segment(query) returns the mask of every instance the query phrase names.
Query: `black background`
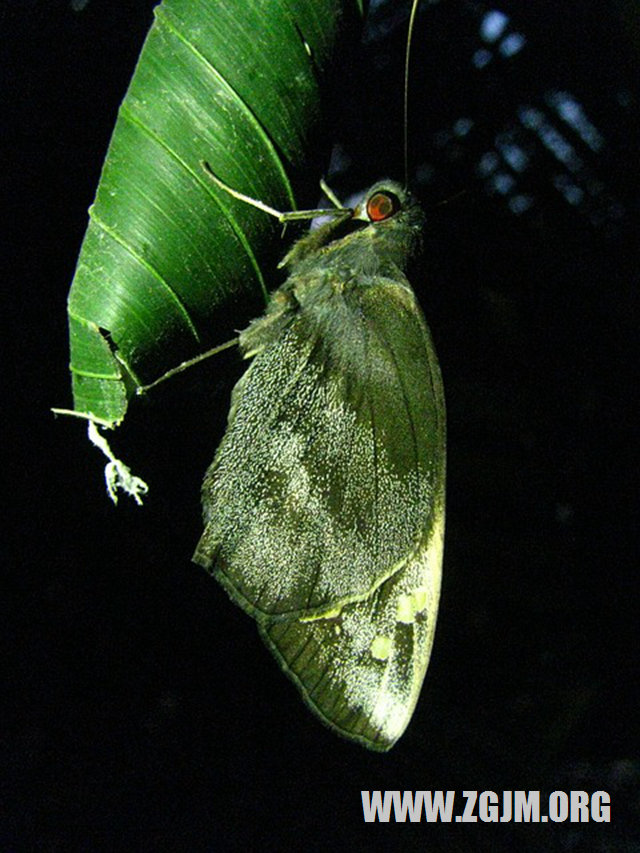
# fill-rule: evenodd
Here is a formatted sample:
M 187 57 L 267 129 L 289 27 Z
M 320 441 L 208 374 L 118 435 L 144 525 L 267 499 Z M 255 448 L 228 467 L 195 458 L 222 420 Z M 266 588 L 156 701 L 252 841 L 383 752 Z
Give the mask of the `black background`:
M 424 5 L 416 38 L 411 94 L 412 161 L 429 215 L 424 285 L 416 283 L 439 351 L 447 394 L 449 431 L 448 513 L 443 598 L 433 658 L 414 720 L 394 751 L 381 757 L 340 740 L 313 719 L 258 639 L 254 625 L 189 558 L 200 531 L 198 485 L 223 430 L 229 391 L 242 368 L 233 352 L 168 385 L 130 414 L 119 448 L 153 487 L 144 508 L 106 500 L 99 459 L 79 423 L 50 416 L 49 406 L 70 405 L 65 300 L 110 134 L 151 18 L 152 2 L 92 0 L 77 12 L 68 3 L 23 2 L 2 7 L 3 79 L 12 110 L 3 130 L 9 160 L 3 169 L 4 208 L 9 214 L 8 275 L 4 276 L 5 430 L 6 627 L 9 668 L 2 750 L 2 850 L 212 850 L 275 849 L 638 850 L 637 609 L 636 366 L 634 350 L 638 304 L 638 10 L 634 3 L 502 3 L 507 33 L 524 33 L 526 46 L 509 58 L 479 33 L 489 7 L 465 1 Z M 345 73 L 330 134 L 341 145 L 333 182 L 341 192 L 363 187 L 387 172 L 401 178 L 401 68 L 406 6 L 388 2 L 373 14 L 363 54 Z M 611 825 L 416 825 L 364 827 L 360 789 L 607 790 L 613 799 Z M 567 186 L 567 166 L 519 121 L 523 104 L 538 108 L 582 157 L 583 200 L 571 205 L 557 186 Z M 507 140 L 525 146 L 530 160 L 522 174 L 502 165 L 513 186 L 503 195 L 480 165 Z M 569 92 L 603 140 L 595 152 L 550 107 L 552 93 Z M 472 61 L 482 47 L 492 59 L 482 70 Z M 468 134 L 455 134 L 461 117 L 473 120 Z M 518 196 L 526 197 L 529 209 L 517 214 Z

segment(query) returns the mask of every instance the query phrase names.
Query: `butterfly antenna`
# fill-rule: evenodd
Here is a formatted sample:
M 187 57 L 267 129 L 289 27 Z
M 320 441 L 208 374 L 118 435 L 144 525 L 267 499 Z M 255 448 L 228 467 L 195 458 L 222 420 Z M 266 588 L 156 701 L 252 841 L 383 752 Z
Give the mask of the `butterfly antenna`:
M 404 102 L 403 106 L 404 120 L 404 180 L 405 188 L 408 188 L 409 178 L 409 160 L 408 151 L 409 147 L 408 116 L 408 100 L 411 46 L 415 22 L 417 15 L 419 0 L 413 0 L 409 20 L 406 45 L 404 75 Z

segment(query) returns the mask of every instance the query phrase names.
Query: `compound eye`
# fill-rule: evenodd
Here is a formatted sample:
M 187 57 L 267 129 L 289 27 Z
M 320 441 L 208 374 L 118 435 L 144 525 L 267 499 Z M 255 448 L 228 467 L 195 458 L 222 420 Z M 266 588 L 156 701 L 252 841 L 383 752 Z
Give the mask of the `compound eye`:
M 370 221 L 375 222 L 386 220 L 394 214 L 400 209 L 400 201 L 396 195 L 388 191 L 380 191 L 371 196 L 368 200 L 366 206 L 367 215 Z

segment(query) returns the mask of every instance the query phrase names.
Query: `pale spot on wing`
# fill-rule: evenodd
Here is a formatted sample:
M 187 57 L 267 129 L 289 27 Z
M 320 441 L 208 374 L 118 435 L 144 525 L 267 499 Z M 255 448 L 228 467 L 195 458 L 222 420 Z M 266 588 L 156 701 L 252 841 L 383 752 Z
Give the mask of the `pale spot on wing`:
M 385 660 L 388 658 L 392 648 L 392 641 L 391 637 L 379 635 L 373 639 L 370 647 L 371 655 L 378 660 Z
M 303 623 L 307 622 L 311 622 L 319 620 L 333 619 L 338 617 L 343 609 L 342 605 L 338 605 L 322 612 L 306 617 L 301 617 L 299 621 Z
M 425 609 L 428 601 L 428 589 L 423 587 L 419 587 L 408 594 L 404 594 L 399 597 L 397 608 L 397 618 L 399 622 L 406 624 L 411 624 L 414 620 L 417 614 Z

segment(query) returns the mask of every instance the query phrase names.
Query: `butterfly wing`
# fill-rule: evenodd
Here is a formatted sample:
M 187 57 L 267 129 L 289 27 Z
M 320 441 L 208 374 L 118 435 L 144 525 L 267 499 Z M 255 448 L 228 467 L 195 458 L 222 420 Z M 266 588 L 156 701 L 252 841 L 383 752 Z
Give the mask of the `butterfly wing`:
M 439 502 L 433 515 L 431 525 L 419 547 L 408 558 L 404 566 L 364 600 L 349 604 L 316 618 L 285 621 L 258 620 L 261 635 L 285 671 L 298 687 L 310 708 L 327 724 L 341 734 L 378 751 L 389 750 L 404 731 L 411 717 L 421 689 L 432 649 L 440 591 L 444 506 Z
M 422 547 L 444 487 L 444 404 L 439 370 L 426 324 L 408 283 L 379 276 L 370 280 L 361 279 L 344 288 L 323 278 L 313 281 L 306 276 L 304 285 L 313 298 L 297 305 L 276 337 L 260 349 L 234 391 L 228 429 L 202 485 L 206 527 L 193 559 L 213 572 L 237 603 L 257 617 L 288 620 L 309 617 L 351 602 L 363 602 L 406 565 L 407 557 Z

